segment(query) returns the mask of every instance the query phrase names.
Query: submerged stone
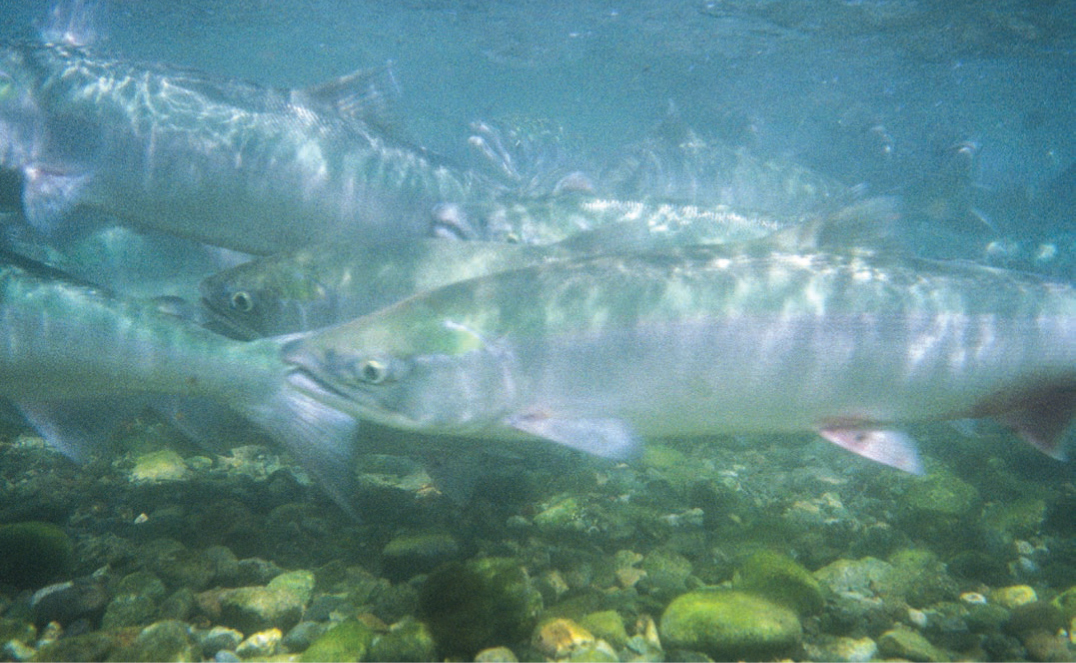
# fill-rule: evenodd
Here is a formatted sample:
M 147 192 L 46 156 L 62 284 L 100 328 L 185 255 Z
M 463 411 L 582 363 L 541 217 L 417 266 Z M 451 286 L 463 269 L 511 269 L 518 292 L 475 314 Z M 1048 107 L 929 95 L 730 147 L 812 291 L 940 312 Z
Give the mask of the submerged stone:
M 182 622 L 170 620 L 153 623 L 144 628 L 130 645 L 121 649 L 112 658 L 117 660 L 134 661 L 201 661 L 201 651 L 191 636 L 189 627 Z
M 219 598 L 222 622 L 244 633 L 252 633 L 278 627 L 282 631 L 289 629 L 298 623 L 306 603 L 313 589 L 313 574 L 307 579 L 295 579 L 294 586 L 291 578 L 274 586 L 275 578 L 267 587 L 244 587 L 221 591 Z M 281 578 L 292 574 L 284 574 Z
M 902 625 L 896 627 L 884 633 L 878 640 L 878 649 L 881 656 L 905 659 L 911 661 L 934 663 L 950 661 L 950 657 L 943 651 L 937 648 L 924 637 L 917 632 Z
M 393 625 L 388 632 L 375 639 L 370 647 L 366 661 L 384 661 L 419 662 L 435 660 L 436 654 L 436 645 L 427 625 L 411 618 L 407 618 Z
M 564 618 L 557 618 L 540 623 L 536 628 L 532 638 L 532 647 L 544 656 L 556 659 L 564 658 L 570 655 L 575 651 L 593 645 L 596 639 L 587 629 L 570 619 Z
M 786 555 L 770 551 L 759 551 L 750 556 L 740 568 L 737 575 L 736 587 L 761 595 L 795 610 L 798 614 L 806 616 L 819 613 L 824 605 L 824 597 L 821 585 L 804 567 Z
M 67 534 L 60 528 L 50 523 L 33 521 L 0 525 L 0 583 L 23 589 L 34 589 L 61 578 L 70 572 L 73 556 L 73 545 Z
M 623 619 L 617 611 L 613 610 L 594 612 L 583 617 L 580 623 L 598 638 L 605 640 L 618 650 L 626 646 L 628 636 Z
M 646 572 L 646 584 L 653 594 L 672 596 L 685 592 L 688 588 L 686 583 L 693 570 L 691 562 L 685 557 L 673 551 L 659 548 L 652 551 L 643 559 L 641 564 L 642 570 Z
M 163 449 L 158 451 L 140 455 L 135 460 L 134 466 L 131 470 L 129 475 L 133 483 L 148 483 L 166 481 L 176 481 L 185 479 L 189 471 L 182 457 L 172 449 Z
M 321 635 L 304 651 L 299 660 L 304 661 L 334 663 L 342 663 L 362 661 L 374 639 L 375 635 L 374 631 L 364 623 L 352 619 L 341 622 Z
M 795 612 L 761 597 L 735 590 L 716 591 L 695 591 L 678 597 L 666 609 L 661 618 L 660 633 L 666 647 L 702 652 L 716 659 L 769 657 L 781 655 L 798 643 L 803 631 Z
M 102 618 L 102 627 L 106 629 L 133 626 L 147 625 L 153 622 L 157 613 L 156 604 L 147 596 L 135 594 L 124 594 L 114 598 L 108 605 Z
M 541 594 L 534 586 L 521 563 L 511 558 L 485 558 L 444 564 L 429 575 L 420 592 L 419 617 L 428 624 L 442 656 L 465 655 L 469 657 L 484 648 L 517 643 L 528 637 L 543 606 Z
M 383 550 L 383 573 L 391 580 L 398 581 L 405 580 L 415 575 L 429 572 L 441 564 L 457 558 L 460 554 L 460 546 L 453 536 L 443 532 L 418 532 L 399 535 L 390 541 Z

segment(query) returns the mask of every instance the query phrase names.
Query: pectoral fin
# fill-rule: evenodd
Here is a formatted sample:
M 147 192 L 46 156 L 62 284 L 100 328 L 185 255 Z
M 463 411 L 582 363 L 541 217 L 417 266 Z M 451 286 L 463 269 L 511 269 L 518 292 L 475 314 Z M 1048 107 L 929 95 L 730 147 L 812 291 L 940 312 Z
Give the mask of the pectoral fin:
M 617 419 L 580 419 L 562 418 L 546 415 L 525 414 L 512 417 L 506 422 L 511 427 L 535 436 L 547 439 L 583 452 L 608 458 L 623 459 L 630 457 L 638 447 L 637 438 L 626 423 Z
M 89 180 L 89 176 L 84 174 L 74 174 L 45 170 L 37 168 L 28 168 L 24 173 L 23 191 L 22 195 L 24 215 L 31 226 L 41 232 L 50 233 L 59 227 L 63 218 L 79 205 L 81 193 Z
M 818 431 L 823 438 L 865 458 L 920 476 L 923 472 L 915 442 L 911 437 L 898 431 L 849 428 L 825 428 Z

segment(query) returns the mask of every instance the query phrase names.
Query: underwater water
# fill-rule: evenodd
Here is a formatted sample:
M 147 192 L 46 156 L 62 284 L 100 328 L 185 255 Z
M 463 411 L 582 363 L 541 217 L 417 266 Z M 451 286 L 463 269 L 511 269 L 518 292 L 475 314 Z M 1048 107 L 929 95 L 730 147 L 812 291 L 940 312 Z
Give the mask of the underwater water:
M 73 411 L 76 451 L 52 445 L 35 403 L 54 392 L 5 390 L 22 409 L 0 412 L 0 660 L 884 660 L 1076 660 L 1076 485 L 1073 464 L 1049 458 L 994 421 L 964 419 L 908 425 L 921 455 L 923 474 L 906 473 L 849 453 L 813 434 L 687 435 L 648 440 L 628 459 L 594 457 L 551 442 L 422 435 L 361 421 L 343 458 L 280 445 L 243 422 L 205 428 L 157 403 L 131 399 L 129 384 Z M 38 43 L 68 34 L 92 53 L 174 76 L 190 68 L 213 80 L 305 91 L 360 69 L 376 70 L 376 98 L 358 101 L 372 126 L 406 147 L 404 168 L 446 163 L 539 216 L 537 200 L 575 205 L 577 195 L 668 202 L 679 212 L 726 204 L 783 229 L 834 204 L 884 197 L 900 204 L 902 251 L 929 258 L 953 258 L 1071 282 L 1076 274 L 1076 3 L 816 0 L 509 2 L 415 0 L 403 2 L 112 1 L 44 9 L 39 2 L 8 2 L 0 40 Z M 137 242 L 113 230 L 41 236 L 62 201 L 31 207 L 25 195 L 41 173 L 74 174 L 49 191 L 80 191 L 82 172 L 114 166 L 119 183 L 142 172 L 96 143 L 77 160 L 73 147 L 23 170 L 6 160 L 0 195 L 7 235 L 3 247 L 127 298 L 160 298 L 186 323 L 222 323 L 198 308 L 200 279 L 264 252 L 247 234 L 285 251 L 307 247 L 260 224 L 221 236 L 141 220 Z M 136 196 L 116 183 L 73 214 L 123 220 Z M 245 356 L 250 335 L 291 333 L 282 317 L 259 327 L 250 322 L 225 349 Z M 255 420 L 262 412 L 251 405 L 238 380 L 210 394 Z M 79 111 L 58 115 L 70 147 L 88 144 Z M 36 372 L 0 368 L 0 376 L 46 383 L 51 364 Z M 1070 414 L 1071 384 L 1062 384 L 1054 418 Z M 155 377 L 152 368 L 116 374 L 138 381 Z M 166 216 L 168 197 L 145 216 Z

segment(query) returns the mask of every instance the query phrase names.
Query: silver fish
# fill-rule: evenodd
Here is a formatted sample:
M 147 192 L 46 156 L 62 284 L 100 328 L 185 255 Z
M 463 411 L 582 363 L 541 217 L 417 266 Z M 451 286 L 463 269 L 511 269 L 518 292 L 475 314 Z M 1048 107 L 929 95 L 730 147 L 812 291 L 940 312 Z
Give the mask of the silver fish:
M 359 72 L 313 88 L 288 90 L 267 88 L 162 65 L 146 65 L 94 56 L 91 52 L 58 44 L 8 44 L 0 46 L 0 165 L 22 173 L 24 213 L 33 226 L 45 230 L 57 228 L 70 210 L 83 205 L 101 209 L 137 227 L 154 229 L 245 252 L 263 254 L 344 237 L 379 242 L 423 236 L 429 233 L 431 209 L 442 202 L 465 203 L 494 189 L 484 178 L 454 167 L 402 141 L 393 140 L 374 111 L 384 98 L 376 73 Z
M 415 294 L 457 281 L 515 268 L 547 263 L 577 254 L 562 247 L 482 242 L 462 242 L 443 238 L 422 240 L 406 245 L 368 247 L 341 243 L 311 247 L 260 258 L 220 272 L 204 279 L 200 286 L 203 304 L 239 337 L 256 337 L 291 333 L 323 327 L 366 314 Z
M 324 405 L 289 386 L 284 379 L 289 367 L 280 359 L 278 343 L 270 340 L 249 343 L 231 340 L 159 311 L 157 305 L 112 297 L 94 287 L 61 278 L 55 272 L 8 254 L 0 266 L 0 395 L 26 405 L 28 410 L 41 411 L 41 405 L 86 399 L 121 398 L 153 394 L 199 398 L 225 405 L 249 419 L 293 452 L 326 486 L 340 504 L 348 509 L 341 482 L 346 480 L 346 460 L 355 426 L 353 419 Z
M 755 232 L 732 233 L 716 224 L 717 212 L 665 223 L 651 223 L 654 219 L 627 218 L 589 231 L 580 232 L 557 244 L 543 245 L 427 239 L 410 244 L 376 248 L 341 244 L 321 245 L 259 258 L 205 278 L 200 285 L 203 305 L 243 338 L 299 332 L 335 324 L 373 311 L 420 292 L 478 276 L 589 255 L 650 251 L 685 245 L 728 242 L 731 237 L 753 237 Z M 875 198 L 789 228 L 732 248 L 728 251 L 754 251 L 778 248 L 791 251 L 814 250 L 848 244 L 876 247 L 885 241 L 899 215 L 893 199 Z
M 640 437 L 759 432 L 812 431 L 865 457 L 911 472 L 922 471 L 914 442 L 898 429 L 909 422 L 996 416 L 1042 450 L 1059 457 L 1058 441 L 1076 408 L 1076 289 L 1009 272 L 967 264 L 878 257 L 867 252 L 733 253 L 716 245 L 658 254 L 582 259 L 500 273 L 424 293 L 352 322 L 291 339 L 283 348 L 292 384 L 333 407 L 388 426 L 431 433 L 493 438 L 529 435 L 615 458 L 631 453 Z

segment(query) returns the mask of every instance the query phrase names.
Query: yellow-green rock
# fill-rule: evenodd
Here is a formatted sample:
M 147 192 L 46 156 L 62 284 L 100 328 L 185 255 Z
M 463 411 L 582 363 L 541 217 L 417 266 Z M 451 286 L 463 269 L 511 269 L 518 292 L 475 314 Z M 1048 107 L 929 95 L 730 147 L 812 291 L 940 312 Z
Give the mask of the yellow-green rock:
M 950 657 L 943 651 L 937 648 L 918 632 L 899 624 L 897 627 L 884 633 L 878 640 L 878 651 L 884 657 L 898 658 L 912 661 L 936 663 L 949 661 Z
M 137 457 L 130 473 L 131 480 L 136 483 L 140 483 L 181 480 L 187 477 L 188 470 L 183 458 L 176 452 L 170 449 L 163 449 L 158 451 L 144 454 Z
M 762 595 L 794 610 L 799 614 L 805 616 L 820 613 L 824 605 L 824 595 L 821 585 L 807 569 L 786 555 L 770 551 L 760 551 L 751 555 L 738 570 L 736 588 Z
M 305 662 L 347 663 L 362 661 L 375 637 L 374 631 L 364 623 L 352 619 L 340 623 L 323 634 L 318 638 L 304 651 L 299 660 Z
M 801 638 L 802 628 L 796 613 L 790 609 L 755 595 L 735 590 L 693 591 L 676 598 L 666 609 L 661 618 L 660 634 L 665 647 L 703 652 L 716 660 L 728 660 L 734 658 L 767 658 L 781 655 L 791 649 Z
M 1025 585 L 1015 585 L 996 589 L 989 593 L 991 601 L 1001 606 L 1011 610 L 1019 606 L 1032 603 L 1038 600 L 1036 592 L 1032 587 Z
M 618 650 L 627 645 L 628 636 L 623 619 L 617 611 L 613 610 L 602 611 L 590 613 L 581 619 L 581 625 L 590 631 L 597 638 L 605 640 Z

